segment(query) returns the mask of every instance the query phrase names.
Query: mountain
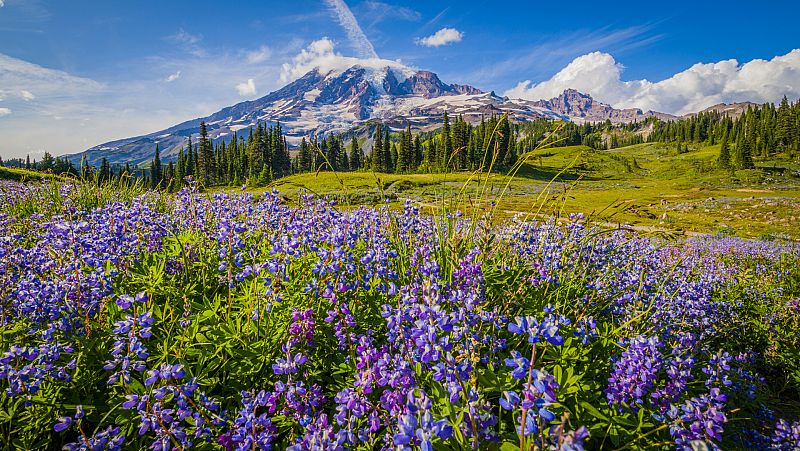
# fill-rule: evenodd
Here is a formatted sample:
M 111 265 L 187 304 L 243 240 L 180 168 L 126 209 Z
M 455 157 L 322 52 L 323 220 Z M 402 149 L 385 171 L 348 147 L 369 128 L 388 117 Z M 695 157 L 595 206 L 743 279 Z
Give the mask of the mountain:
M 483 116 L 507 113 L 516 121 L 521 122 L 545 118 L 566 120 L 627 122 L 653 116 L 667 118 L 672 116 L 632 109 L 617 110 L 576 91 L 567 89 L 561 96 L 545 101 L 530 101 L 501 97 L 492 92 L 487 93 L 468 85 L 446 84 L 433 72 L 412 70 L 402 66 L 370 67 L 356 65 L 349 68 L 322 73 L 319 69 L 314 69 L 290 84 L 261 98 L 225 108 L 209 116 L 188 121 L 151 134 L 104 143 L 81 153 L 68 156 L 76 164 L 85 156 L 90 165 L 98 165 L 104 156 L 112 163 L 144 163 L 152 158 L 156 144 L 160 147 L 162 161 L 174 160 L 189 136 L 196 142 L 201 122 L 206 122 L 210 138 L 214 140 L 230 139 L 237 132 L 246 133 L 249 128 L 260 122 L 281 123 L 290 145 L 297 145 L 303 137 L 343 132 L 377 119 L 395 130 L 404 129 L 409 123 L 414 130 L 430 130 L 440 126 L 442 114 L 446 111 L 452 116 L 462 115 L 468 122 L 479 122 Z
M 620 123 L 639 122 L 651 117 L 655 117 L 664 120 L 672 120 L 678 117 L 669 114 L 650 111 L 644 112 L 639 108 L 621 109 L 616 109 L 609 105 L 596 101 L 590 96 L 573 89 L 567 89 L 561 95 L 549 100 L 541 100 L 532 103 L 537 106 L 548 109 L 556 113 L 567 116 L 575 122 L 602 122 L 609 119 L 612 123 Z

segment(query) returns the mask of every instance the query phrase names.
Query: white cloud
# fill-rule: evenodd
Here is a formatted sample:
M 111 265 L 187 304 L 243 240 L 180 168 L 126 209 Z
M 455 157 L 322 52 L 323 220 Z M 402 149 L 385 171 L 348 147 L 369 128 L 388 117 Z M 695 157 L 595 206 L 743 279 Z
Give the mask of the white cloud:
M 181 71 L 179 69 L 178 71 L 174 73 L 169 75 L 165 80 L 166 82 L 170 83 L 175 81 L 179 79 L 181 75 Z
M 267 46 L 263 45 L 257 49 L 250 51 L 246 52 L 246 57 L 247 61 L 251 64 L 256 64 L 261 63 L 267 60 L 272 54 L 272 50 Z
M 388 60 L 377 58 L 363 58 L 347 57 L 335 52 L 333 41 L 327 38 L 323 38 L 313 42 L 292 59 L 292 62 L 283 64 L 280 78 L 281 82 L 286 83 L 301 77 L 315 68 L 319 69 L 321 73 L 326 74 L 332 71 L 339 72 L 355 65 L 360 65 L 364 67 L 377 69 L 387 67 L 391 67 L 403 70 L 409 70 L 407 66 L 398 61 Z
M 8 108 L 0 108 L 0 117 L 8 115 L 9 115 L 13 112 Z M 0 0 L 1 3 L 2 0 Z M 0 6 L 2 6 L 1 4 Z
M 99 92 L 105 89 L 103 85 L 93 80 L 87 78 L 77 77 L 62 71 L 50 69 L 2 54 L 0 54 L 0 86 L 7 90 L 6 94 L 18 93 L 19 97 L 25 100 L 30 100 L 35 96 L 30 92 L 37 92 L 39 97 L 49 97 L 76 94 L 86 94 Z
M 622 73 L 625 68 L 607 53 L 595 52 L 578 57 L 550 79 L 536 84 L 527 79 L 505 93 L 509 97 L 535 100 L 553 98 L 569 87 L 591 95 L 598 100 L 619 108 L 637 108 L 680 114 L 701 110 L 715 104 L 748 101 L 759 103 L 779 101 L 784 95 L 793 98 L 800 98 L 800 49 L 796 49 L 785 55 L 777 56 L 770 60 L 757 59 L 741 64 L 735 59 L 726 60 L 713 63 L 699 63 L 662 81 L 634 80 L 622 81 Z
M 432 35 L 422 38 L 417 38 L 417 44 L 429 47 L 436 47 L 459 42 L 463 39 L 463 33 L 455 28 L 444 27 Z
M 353 14 L 347 5 L 343 0 L 324 0 L 326 3 L 336 15 L 340 24 L 345 30 L 353 46 L 361 58 L 379 58 L 373 46 L 359 25 Z
M 242 96 L 252 96 L 256 94 L 257 90 L 253 79 L 252 78 L 244 82 L 236 85 L 236 89 L 238 93 Z
M 3 7 L 4 5 L 4 0 L 0 0 L 0 7 Z

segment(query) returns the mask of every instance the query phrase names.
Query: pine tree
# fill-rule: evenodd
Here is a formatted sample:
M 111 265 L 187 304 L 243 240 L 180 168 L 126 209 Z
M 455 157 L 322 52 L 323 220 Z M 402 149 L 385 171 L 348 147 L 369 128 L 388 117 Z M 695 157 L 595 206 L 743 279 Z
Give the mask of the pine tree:
M 423 162 L 423 151 L 421 141 L 419 135 L 416 135 L 414 139 L 414 155 L 413 170 L 416 171 Z
M 196 177 L 196 156 L 194 151 L 194 147 L 191 140 L 189 136 L 187 144 L 187 151 L 185 171 L 186 176 Z
M 453 149 L 453 145 L 448 115 L 446 110 L 443 115 L 443 125 L 441 133 L 442 147 L 439 148 L 442 150 L 441 155 L 437 155 L 441 158 L 441 165 L 443 168 L 447 168 L 452 158 Z
M 257 183 L 262 186 L 268 184 L 271 180 L 270 171 L 267 165 L 263 163 L 261 172 L 259 173 Z
M 411 146 L 410 133 L 410 127 L 407 132 L 403 131 L 401 135 L 400 146 L 398 150 L 396 150 L 396 172 L 399 173 L 408 172 L 410 165 Z
M 351 141 L 351 146 L 349 162 L 351 170 L 360 170 L 363 164 L 362 160 L 363 154 L 361 148 L 359 147 L 357 138 L 354 135 Z
M 151 189 L 157 189 L 160 187 L 162 180 L 162 168 L 161 164 L 159 148 L 157 143 L 156 146 L 154 158 L 151 163 L 150 172 Z
M 198 144 L 197 159 L 197 175 L 198 179 L 203 185 L 208 186 L 214 183 L 215 166 L 215 162 L 212 145 L 208 137 L 207 128 L 205 122 L 201 122 L 200 127 L 200 140 Z
M 185 176 L 185 154 L 182 148 L 179 152 L 176 163 L 175 174 L 175 182 L 176 180 L 175 187 L 183 185 L 183 180 Z
M 720 151 L 718 160 L 718 164 L 720 168 L 727 169 L 731 167 L 731 157 L 729 149 L 728 140 L 728 133 L 727 128 L 724 132 L 721 143 Z
M 390 149 L 390 155 L 389 159 L 390 163 L 389 172 L 397 172 L 398 152 L 396 143 L 392 143 Z
M 298 167 L 300 171 L 309 171 L 313 170 L 312 165 L 312 157 L 308 142 L 306 140 L 304 136 L 301 141 L 299 153 L 298 158 Z
M 751 169 L 755 168 L 752 156 L 753 148 L 753 139 L 750 137 L 743 139 L 742 147 L 738 152 L 739 156 L 738 160 L 740 164 L 740 169 Z
M 789 105 L 787 97 L 784 94 L 784 96 L 777 111 L 777 116 L 776 139 L 778 143 L 782 148 L 786 148 L 791 144 L 793 136 L 793 121 L 791 109 Z
M 111 170 L 110 165 L 107 159 L 103 156 L 101 163 L 99 174 L 99 182 L 105 182 L 111 180 Z
M 381 125 L 379 123 L 376 127 L 375 136 L 370 158 L 372 166 L 372 170 L 376 172 L 381 172 L 385 171 L 385 167 L 383 155 L 383 149 L 382 138 L 383 134 Z
M 384 128 L 383 143 L 383 152 L 384 170 L 389 173 L 394 172 L 396 160 L 392 158 L 391 151 L 391 144 L 389 128 L 388 126 Z

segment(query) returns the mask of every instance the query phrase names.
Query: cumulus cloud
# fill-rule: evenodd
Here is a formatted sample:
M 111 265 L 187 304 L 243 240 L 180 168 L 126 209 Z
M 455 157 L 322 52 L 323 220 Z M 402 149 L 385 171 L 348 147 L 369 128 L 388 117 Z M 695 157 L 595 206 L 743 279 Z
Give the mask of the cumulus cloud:
M 272 55 L 272 50 L 268 46 L 262 45 L 257 49 L 246 52 L 245 56 L 247 60 L 250 64 L 256 64 L 264 62 Z
M 793 98 L 800 98 L 800 49 L 796 49 L 785 55 L 777 56 L 770 60 L 757 59 L 741 64 L 735 59 L 726 60 L 713 63 L 699 63 L 662 81 L 654 82 L 646 80 L 622 80 L 623 66 L 607 53 L 595 52 L 578 57 L 548 80 L 534 84 L 528 79 L 505 93 L 508 97 L 535 100 L 553 98 L 569 87 L 591 95 L 598 100 L 619 108 L 639 108 L 679 114 L 697 111 L 719 103 L 725 103 L 749 101 L 759 103 L 779 101 L 784 95 Z
M 19 94 L 22 99 L 26 101 L 30 101 L 35 99 L 36 98 L 34 94 L 27 90 L 22 89 L 24 90 L 20 90 Z
M 463 33 L 455 28 L 444 27 L 432 35 L 416 39 L 417 44 L 428 47 L 438 47 L 449 44 L 460 42 L 463 38 Z
M 315 68 L 319 69 L 321 73 L 326 74 L 332 71 L 339 72 L 355 65 L 360 65 L 364 67 L 377 69 L 386 67 L 390 67 L 407 71 L 408 67 L 398 61 L 389 60 L 378 58 L 359 58 L 344 56 L 334 51 L 334 42 L 327 38 L 323 38 L 313 42 L 294 57 L 290 63 L 283 63 L 280 80 L 285 83 L 301 77 Z
M 325 2 L 336 16 L 340 24 L 345 30 L 353 46 L 358 53 L 358 56 L 362 58 L 379 58 L 372 44 L 366 36 L 357 21 L 352 12 L 343 0 L 325 0 Z
M 236 87 L 237 92 L 242 96 L 251 96 L 256 94 L 257 90 L 253 79 L 251 78 L 245 82 L 237 84 Z
M 13 112 L 8 108 L 0 108 L 0 117 L 8 115 L 9 115 Z M 2 6 L 2 0 L 0 0 L 0 6 Z
M 174 73 L 169 75 L 165 80 L 166 82 L 170 83 L 175 81 L 179 79 L 181 75 L 181 71 L 179 69 L 178 71 Z

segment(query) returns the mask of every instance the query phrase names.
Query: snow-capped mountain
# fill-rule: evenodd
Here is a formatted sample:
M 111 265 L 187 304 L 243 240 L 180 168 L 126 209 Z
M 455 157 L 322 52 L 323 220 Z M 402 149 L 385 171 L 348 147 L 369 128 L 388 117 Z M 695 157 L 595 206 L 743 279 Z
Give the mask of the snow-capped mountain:
M 344 132 L 372 120 L 377 120 L 395 129 L 405 128 L 407 124 L 418 131 L 440 126 L 442 114 L 446 111 L 452 116 L 461 115 L 469 122 L 479 122 L 482 116 L 509 113 L 513 120 L 520 122 L 544 118 L 600 121 L 608 118 L 616 122 L 631 120 L 638 116 L 625 110 L 616 110 L 575 91 L 565 91 L 564 96 L 546 101 L 513 100 L 466 85 L 444 83 L 433 72 L 412 70 L 402 67 L 372 68 L 356 65 L 345 69 L 322 73 L 317 68 L 284 87 L 256 100 L 243 102 L 223 109 L 209 116 L 188 121 L 152 134 L 105 143 L 69 157 L 76 162 L 85 156 L 90 164 L 97 165 L 104 156 L 112 163 L 142 163 L 152 158 L 156 144 L 160 146 L 162 159 L 169 161 L 175 158 L 190 136 L 196 140 L 201 122 L 206 121 L 209 134 L 213 140 L 230 139 L 237 132 L 244 133 L 259 122 L 281 123 L 291 145 L 297 145 L 302 137 Z

